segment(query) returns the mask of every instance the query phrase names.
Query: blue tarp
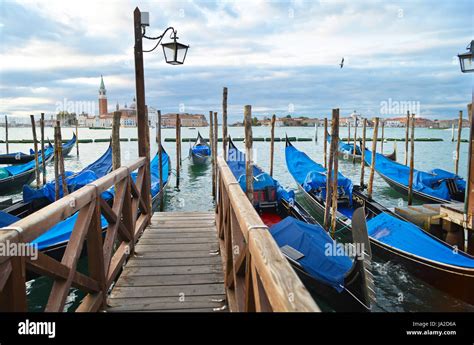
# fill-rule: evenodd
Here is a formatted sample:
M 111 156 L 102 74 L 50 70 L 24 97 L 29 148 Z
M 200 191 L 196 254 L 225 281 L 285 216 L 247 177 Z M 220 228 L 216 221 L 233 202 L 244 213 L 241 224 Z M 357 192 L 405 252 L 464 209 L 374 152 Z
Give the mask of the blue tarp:
M 393 247 L 424 258 L 446 264 L 463 267 L 474 268 L 474 260 L 470 258 L 460 251 L 456 252 L 449 246 L 431 237 L 415 225 L 384 213 L 381 213 L 367 222 L 368 232 L 369 236 Z
M 197 155 L 206 156 L 210 156 L 211 154 L 210 147 L 206 145 L 200 145 L 196 146 L 193 146 L 192 149 L 192 153 Z
M 339 292 L 343 291 L 344 285 L 344 278 L 352 266 L 353 262 L 349 257 L 338 255 L 328 255 L 328 248 L 334 248 L 337 244 L 320 225 L 306 223 L 289 216 L 277 224 L 273 225 L 270 229 L 272 235 L 279 246 L 282 247 L 288 245 L 302 253 L 304 257 L 298 260 L 306 272 L 316 279 L 321 281 L 331 286 Z
M 260 167 L 253 165 L 254 186 L 254 190 L 260 190 L 266 187 L 273 186 L 276 188 L 278 200 L 283 199 L 290 201 L 295 199 L 295 194 L 293 190 L 288 190 L 282 187 L 277 180 L 273 179 L 270 175 L 263 171 Z M 245 154 L 234 147 L 229 146 L 229 150 L 227 163 L 244 192 L 246 191 L 246 183 Z
M 451 201 L 451 197 L 446 182 L 442 179 L 454 179 L 459 190 L 464 191 L 466 187 L 466 182 L 459 176 L 441 169 L 434 169 L 428 172 L 420 171 L 415 169 L 413 176 L 413 190 L 444 200 Z M 408 187 L 409 177 L 409 167 L 393 161 L 381 154 L 377 153 L 376 152 L 375 169 L 378 173 L 387 177 L 407 187 Z M 365 162 L 369 165 L 371 164 L 372 152 L 366 149 L 365 158 Z
M 112 164 L 112 150 L 110 145 L 106 152 L 97 160 L 80 171 L 79 173 L 75 174 L 71 172 L 65 172 L 66 176 L 66 182 L 70 193 L 106 175 L 111 170 Z M 53 203 L 55 200 L 55 181 L 51 181 L 39 189 L 32 188 L 27 185 L 23 186 L 23 201 L 28 202 L 34 199 L 46 197 Z M 63 196 L 62 183 L 60 178 L 59 189 L 60 198 Z
M 342 142 L 339 138 L 338 142 L 339 152 L 353 154 L 354 152 L 354 146 L 355 145 Z M 356 155 L 358 155 L 360 156 L 362 152 L 361 151 L 360 147 L 357 145 L 356 146 Z M 331 142 L 331 135 L 328 134 L 327 137 L 327 141 L 330 142 Z
M 29 162 L 24 164 L 7 166 L 8 167 L 2 168 L 5 170 L 12 176 L 18 175 L 22 173 L 30 170 L 35 169 L 35 164 L 36 166 L 35 160 L 33 160 Z M 51 156 L 54 152 L 54 150 L 52 146 L 48 146 L 45 150 L 45 160 L 47 161 Z M 40 154 L 38 158 L 39 164 L 42 164 L 42 157 Z
M 5 227 L 14 223 L 20 219 L 20 218 L 17 217 L 9 214 L 3 211 L 0 211 L 0 228 L 3 227 Z
M 287 166 L 290 173 L 297 182 L 307 191 L 315 190 L 319 192 L 323 198 L 325 198 L 326 192 L 327 172 L 325 168 L 319 164 L 315 162 L 304 153 L 296 149 L 294 146 L 291 145 L 286 147 L 285 152 Z M 340 173 L 338 173 L 338 187 L 343 189 L 345 194 L 350 197 L 348 198 L 352 204 L 352 193 L 353 185 L 351 180 Z

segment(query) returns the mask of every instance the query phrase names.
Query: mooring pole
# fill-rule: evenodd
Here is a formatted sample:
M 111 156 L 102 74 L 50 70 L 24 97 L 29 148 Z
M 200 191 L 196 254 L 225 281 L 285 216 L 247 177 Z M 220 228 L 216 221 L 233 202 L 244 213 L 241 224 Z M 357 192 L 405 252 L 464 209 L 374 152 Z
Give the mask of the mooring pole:
M 6 153 L 9 154 L 9 146 L 8 129 L 8 119 L 6 114 L 5 117 L 5 139 L 6 149 Z
M 332 187 L 332 215 L 331 222 L 332 238 L 335 239 L 335 235 L 337 222 L 337 215 L 338 183 L 338 153 L 339 127 L 339 109 L 335 109 L 335 112 L 333 117 L 333 121 L 335 124 L 332 128 L 334 129 L 332 133 L 334 134 L 331 139 L 334 140 L 334 149 L 332 181 L 333 186 Z
M 376 154 L 378 135 L 379 118 L 377 117 L 376 116 L 375 120 L 373 136 L 372 147 L 371 164 L 371 168 L 369 178 L 368 192 L 368 196 L 369 200 L 372 199 L 373 186 L 373 182 L 375 171 L 375 166 Z
M 366 137 L 366 133 L 367 119 L 363 118 L 363 131 L 362 136 L 361 155 L 361 171 L 360 182 L 360 186 L 362 190 L 366 187 L 364 186 L 365 162 L 365 157 Z
M 163 160 L 162 156 L 161 129 L 162 118 L 161 117 L 161 112 L 159 109 L 157 112 L 158 121 L 156 127 L 157 125 L 157 141 L 158 145 L 159 165 L 159 184 L 160 190 L 159 188 L 160 198 L 160 211 L 164 211 L 164 193 L 163 189 L 164 185 L 163 180 L 163 168 L 162 164 Z
M 54 169 L 55 189 L 55 201 L 59 200 L 60 193 L 59 180 L 59 165 L 58 136 L 58 128 L 57 123 L 54 127 Z
M 316 119 L 315 126 L 315 136 L 314 139 L 316 144 L 318 141 L 318 135 L 319 123 L 319 119 Z
M 455 138 L 455 125 L 453 121 L 452 126 L 452 142 L 454 142 Z
M 141 13 L 138 7 L 134 11 L 134 43 L 135 76 L 136 94 L 136 111 L 137 121 L 138 143 L 138 153 L 139 157 L 146 157 L 146 166 L 142 192 L 144 193 L 144 199 L 147 200 L 147 209 L 145 213 L 148 213 L 151 219 L 152 202 L 150 184 L 151 186 L 150 163 L 150 143 L 149 136 L 148 115 L 146 110 L 145 93 L 144 71 L 142 38 L 143 32 L 142 33 Z
M 35 120 L 34 115 L 30 115 L 32 130 L 34 146 L 35 172 L 36 184 L 36 188 L 39 188 L 40 184 L 40 172 L 38 154 L 38 145 L 36 131 Z
M 351 125 L 349 121 L 347 122 L 348 130 L 347 144 L 350 144 L 351 136 Z
M 407 165 L 408 165 L 408 155 L 409 137 L 409 129 L 410 117 L 410 113 L 411 112 L 407 111 L 406 121 L 405 142 L 405 159 L 404 164 Z
M 324 118 L 324 144 L 323 142 L 324 150 L 324 168 L 328 169 L 327 168 L 327 147 L 328 129 L 328 123 L 327 118 Z
M 385 153 L 384 152 L 384 120 L 381 120 L 381 154 Z
M 457 176 L 458 172 L 459 165 L 460 151 L 461 136 L 462 128 L 462 118 L 463 114 L 462 109 L 459 113 L 458 130 L 456 150 L 455 161 L 455 173 Z
M 353 151 L 353 163 L 354 165 L 356 161 L 357 143 L 357 133 L 358 121 L 356 116 L 354 120 L 355 122 L 354 136 Z
M 209 131 L 209 139 L 211 150 L 211 158 L 212 178 L 212 195 L 215 201 L 216 193 L 216 179 L 214 166 L 216 158 L 215 156 L 214 149 L 214 136 L 213 132 L 214 128 L 213 121 L 213 112 L 209 110 L 209 116 L 210 120 L 209 122 L 210 126 Z
M 411 114 L 411 132 L 410 147 L 411 151 L 410 156 L 410 169 L 409 174 L 408 193 L 408 205 L 412 205 L 413 199 L 413 185 L 414 163 L 414 142 L 415 114 Z
M 270 176 L 274 177 L 273 176 L 274 156 L 274 134 L 275 128 L 276 116 L 274 113 L 271 120 L 271 134 L 270 153 Z
M 78 119 L 76 116 L 75 126 L 76 142 L 76 153 L 78 157 L 79 155 L 79 144 L 78 127 Z
M 224 159 L 227 159 L 227 135 L 228 137 L 227 130 L 227 103 L 228 91 L 227 87 L 223 87 L 223 101 L 222 108 L 223 106 L 222 115 L 223 120 L 222 125 L 222 135 L 223 151 L 223 155 Z
M 216 186 L 215 188 L 217 193 L 217 166 L 218 148 L 218 121 L 217 112 L 214 112 L 214 132 L 213 130 L 214 136 L 214 144 L 215 142 L 214 148 L 215 156 L 216 158 L 214 162 L 215 175 L 216 179 L 215 181 L 216 185 Z
M 113 115 L 112 132 L 112 156 L 113 170 L 120 168 L 121 164 L 121 158 L 120 135 L 120 126 L 121 112 L 117 111 L 115 111 Z
M 176 187 L 179 188 L 180 172 L 180 161 L 181 157 L 180 146 L 180 133 L 179 135 L 180 129 L 180 118 L 179 114 L 176 114 L 176 125 L 175 123 L 176 131 L 175 135 L 176 139 Z
M 466 223 L 470 221 L 471 232 L 468 231 L 467 239 L 467 247 L 466 251 L 473 256 L 474 252 L 474 215 L 474 161 L 473 157 L 474 151 L 474 139 L 473 135 L 474 131 L 474 124 L 473 111 L 472 107 L 473 103 L 472 103 L 468 105 L 469 130 L 469 148 L 467 172 L 467 185 L 465 190 L 466 192 L 465 194 L 464 211 Z M 473 95 L 473 101 L 474 103 L 474 93 Z
M 40 123 L 41 141 L 41 153 L 42 173 L 42 181 L 44 186 L 47 182 L 46 169 L 45 154 L 44 152 L 45 148 L 45 144 L 44 125 L 44 113 L 41 113 Z
M 57 134 L 58 132 L 58 144 L 59 172 L 62 185 L 63 195 L 63 197 L 69 194 L 68 193 L 66 178 L 65 173 L 64 159 L 62 151 L 62 135 L 61 130 L 60 121 L 57 121 L 57 125 L 58 129 Z
M 324 223 L 324 227 L 328 232 L 331 225 L 330 212 L 332 200 L 332 193 L 333 183 L 332 184 L 333 173 L 332 175 L 334 155 L 337 154 L 337 147 L 335 146 L 336 140 L 334 140 L 335 128 L 336 123 L 335 119 L 336 109 L 332 109 L 331 135 L 331 138 L 329 155 L 326 170 L 327 170 L 326 175 L 326 196 L 325 200 Z M 327 140 L 324 141 L 327 142 Z
M 252 205 L 253 203 L 253 157 L 252 146 L 253 142 L 252 131 L 251 105 L 246 105 L 244 108 L 244 115 L 245 137 L 246 159 L 246 193 L 249 200 Z

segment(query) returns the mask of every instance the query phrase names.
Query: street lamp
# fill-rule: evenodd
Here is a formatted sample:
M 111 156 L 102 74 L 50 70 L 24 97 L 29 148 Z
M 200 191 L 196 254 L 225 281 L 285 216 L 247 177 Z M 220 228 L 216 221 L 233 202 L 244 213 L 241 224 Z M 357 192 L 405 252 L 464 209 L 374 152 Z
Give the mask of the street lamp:
M 134 48 L 135 68 L 136 90 L 136 110 L 138 133 L 138 152 L 140 157 L 146 157 L 146 166 L 145 177 L 143 183 L 143 188 L 144 196 L 147 201 L 146 205 L 148 209 L 144 213 L 151 215 L 152 209 L 150 187 L 150 138 L 148 124 L 148 115 L 146 110 L 145 95 L 143 53 L 152 52 L 160 45 L 162 40 L 170 30 L 172 42 L 162 44 L 166 63 L 174 65 L 183 65 L 189 46 L 177 42 L 178 37 L 176 35 L 177 31 L 172 27 L 168 27 L 161 35 L 154 37 L 146 36 L 146 27 L 149 26 L 149 13 L 140 11 L 138 7 L 134 10 L 134 35 L 135 43 Z M 143 50 L 143 38 L 157 42 L 151 50 Z M 159 145 L 160 157 L 161 155 L 161 145 Z
M 458 54 L 458 56 L 460 63 L 461 71 L 464 73 L 469 73 L 474 72 L 473 56 L 474 44 L 474 40 L 472 40 L 468 46 L 467 45 L 466 50 L 468 50 L 468 52 L 460 54 Z

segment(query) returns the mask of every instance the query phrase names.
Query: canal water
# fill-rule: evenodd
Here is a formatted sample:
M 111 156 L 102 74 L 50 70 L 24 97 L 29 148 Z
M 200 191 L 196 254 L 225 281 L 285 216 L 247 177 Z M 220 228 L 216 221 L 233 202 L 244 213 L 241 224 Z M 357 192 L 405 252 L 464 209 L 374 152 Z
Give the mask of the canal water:
M 401 265 L 375 257 L 373 270 L 377 297 L 375 311 L 474 311 L 474 306 L 466 304 L 430 286 L 413 276 Z M 182 143 L 182 163 L 179 189 L 175 185 L 176 147 L 174 142 L 163 142 L 164 149 L 168 152 L 172 163 L 172 174 L 166 195 L 165 211 L 209 211 L 215 207 L 211 195 L 211 167 L 198 168 L 192 165 L 188 159 L 189 143 Z M 451 130 L 421 129 L 415 131 L 416 138 L 442 138 L 444 142 L 415 142 L 415 168 L 422 170 L 437 168 L 454 171 L 454 155 L 456 143 L 451 141 Z M 77 171 L 95 160 L 107 149 L 108 143 L 89 143 L 80 145 L 80 154 L 78 158 L 75 147 L 65 161 L 66 170 Z M 42 277 L 27 283 L 29 306 L 30 311 L 42 311 L 46 303 L 51 283 L 50 279 Z M 374 182 L 374 199 L 389 207 L 406 205 L 406 200 L 394 191 L 376 174 Z M 284 151 L 285 146 L 284 142 L 275 142 L 275 159 L 274 176 L 282 185 L 296 190 L 296 185 L 286 167 Z M 294 142 L 295 146 L 306 153 L 316 161 L 322 163 L 323 147 L 323 129 L 319 128 L 318 142 Z M 315 138 L 315 128 L 301 127 L 277 127 L 274 132 L 276 137 L 284 138 L 286 134 L 296 137 Z M 268 172 L 270 143 L 254 141 L 256 163 Z M 360 178 L 360 164 L 355 165 L 350 161 L 340 160 L 339 166 L 342 173 L 357 183 Z M 122 165 L 137 158 L 137 141 L 121 142 Z M 79 139 L 109 138 L 112 131 L 79 128 Z M 74 310 L 83 296 L 81 292 L 72 288 L 66 304 L 66 310 Z M 466 164 L 468 143 L 461 143 L 460 164 L 459 174 L 465 178 L 467 169 Z M 9 139 L 30 138 L 29 128 L 9 128 Z M 195 137 L 199 129 L 204 137 L 208 137 L 208 128 L 195 129 L 182 128 L 182 138 Z M 385 138 L 404 138 L 404 128 L 385 128 Z M 266 127 L 253 127 L 253 138 L 270 137 L 270 129 Z M 121 138 L 137 138 L 137 132 L 135 128 L 121 128 Z M 229 134 L 235 138 L 244 137 L 243 127 L 228 127 Z M 31 144 L 10 144 L 10 152 L 30 150 Z M 404 162 L 404 143 L 398 142 L 397 161 Z M 152 156 L 156 153 L 155 130 L 150 128 L 151 138 L 151 152 Z M 175 129 L 162 129 L 162 138 L 174 138 Z M 72 138 L 73 128 L 62 128 L 63 139 Z M 388 154 L 394 150 L 394 142 L 385 142 L 383 151 Z M 316 300 L 323 310 L 331 310 L 323 300 Z M 87 261 L 81 258 L 79 266 L 82 271 L 86 271 Z M 48 164 L 48 179 L 53 177 L 53 164 Z M 53 128 L 45 128 L 46 136 L 53 138 Z M 347 128 L 340 128 L 340 137 L 347 137 Z M 5 145 L 0 143 L 0 153 L 5 153 Z M 15 199 L 21 198 L 21 193 L 10 195 Z M 372 137 L 372 129 L 367 129 L 367 137 Z M 464 129 L 462 137 L 467 139 L 468 131 Z M 243 142 L 236 142 L 237 146 L 243 150 Z M 366 182 L 370 170 L 366 168 Z M 219 143 L 219 153 L 223 143 Z M 0 199 L 8 197 L 3 195 Z

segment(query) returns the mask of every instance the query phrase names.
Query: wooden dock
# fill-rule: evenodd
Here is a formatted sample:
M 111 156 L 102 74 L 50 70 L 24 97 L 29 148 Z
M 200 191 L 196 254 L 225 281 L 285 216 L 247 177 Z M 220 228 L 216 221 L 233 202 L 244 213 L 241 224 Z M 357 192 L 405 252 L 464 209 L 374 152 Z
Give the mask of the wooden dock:
M 152 215 L 151 224 L 142 235 L 135 247 L 135 254 L 128 261 L 114 287 L 108 299 L 108 312 L 129 311 L 160 311 L 207 312 L 227 310 L 224 283 L 223 263 L 219 251 L 219 245 L 214 212 L 165 212 Z

